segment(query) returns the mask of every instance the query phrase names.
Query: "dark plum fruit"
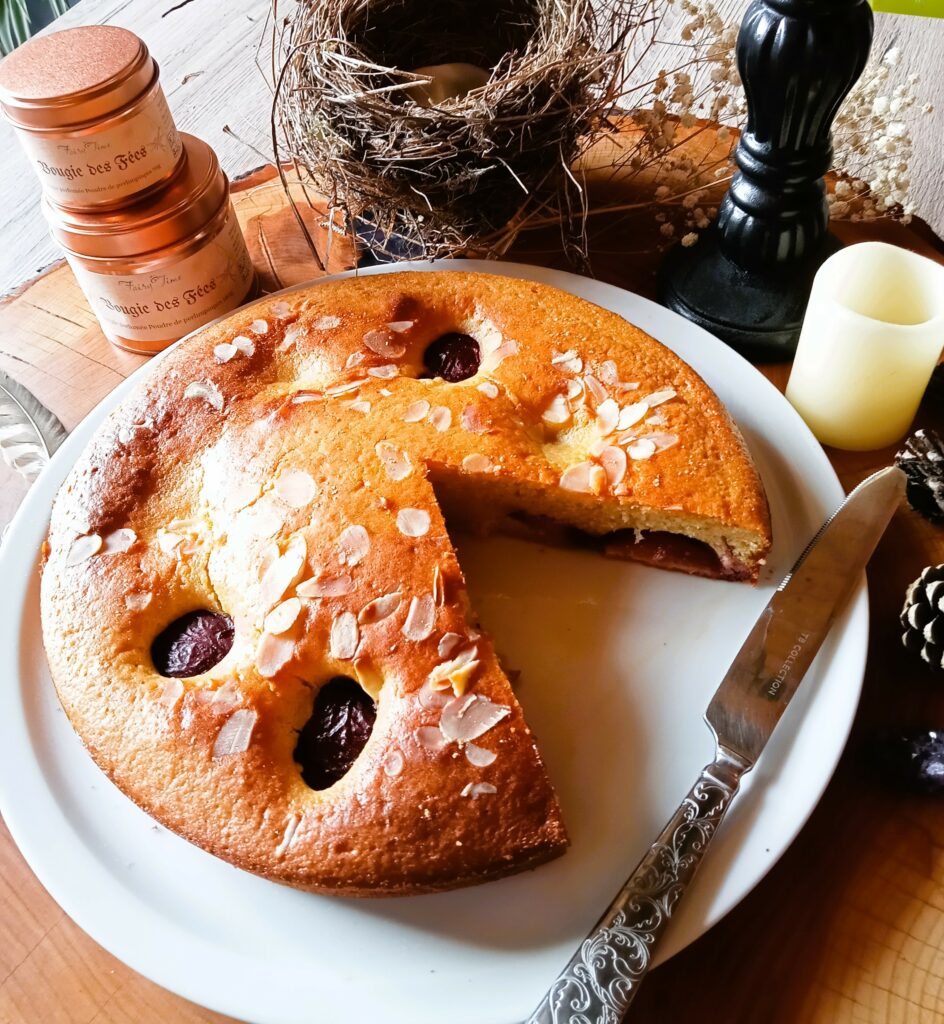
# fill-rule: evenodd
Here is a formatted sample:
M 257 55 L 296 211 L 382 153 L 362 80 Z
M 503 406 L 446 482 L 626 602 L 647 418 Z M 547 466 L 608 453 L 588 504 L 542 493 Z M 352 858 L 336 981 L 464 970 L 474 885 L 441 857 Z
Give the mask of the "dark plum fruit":
M 174 621 L 157 636 L 151 645 L 151 658 L 156 669 L 163 676 L 180 678 L 196 676 L 207 671 L 223 659 L 232 647 L 234 640 L 234 629 L 232 620 L 226 615 L 205 610 L 198 610 L 187 614 Z
M 477 374 L 481 361 L 480 345 L 476 339 L 468 335 L 460 333 L 447 333 L 431 343 L 424 352 L 425 376 L 433 378 L 439 377 L 448 382 L 453 383 L 467 379 Z
M 335 677 L 323 686 L 317 694 L 312 715 L 300 732 L 294 754 L 295 761 L 301 766 L 303 780 L 314 790 L 323 790 L 334 784 L 348 772 L 369 738 L 376 718 L 376 706 L 370 697 L 355 680 L 345 677 Z

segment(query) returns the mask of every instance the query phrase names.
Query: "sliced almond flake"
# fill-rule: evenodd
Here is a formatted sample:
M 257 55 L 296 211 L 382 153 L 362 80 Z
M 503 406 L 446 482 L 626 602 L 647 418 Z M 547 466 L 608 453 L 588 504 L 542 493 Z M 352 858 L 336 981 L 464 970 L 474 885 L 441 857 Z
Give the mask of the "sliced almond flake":
M 422 509 L 410 508 L 404 508 L 398 512 L 396 521 L 399 531 L 407 537 L 420 537 L 428 534 L 431 524 L 431 519 L 429 513 Z
M 184 693 L 184 685 L 180 678 L 175 678 L 166 680 L 158 700 L 159 703 L 169 708 L 174 707 L 179 701 Z
M 396 378 L 399 374 L 399 367 L 394 364 L 384 364 L 386 365 L 368 368 L 367 373 L 372 377 L 386 380 Z
M 618 430 L 627 430 L 637 424 L 646 416 L 649 411 L 649 404 L 645 401 L 640 401 L 626 406 L 621 410 L 617 426 Z
M 649 459 L 657 450 L 655 443 L 648 439 L 640 438 L 627 448 L 627 452 L 630 458 L 637 461 Z
M 353 613 L 349 611 L 343 611 L 333 620 L 330 632 L 329 648 L 332 656 L 340 660 L 348 660 L 354 657 L 359 641 L 359 630 L 357 621 Z
M 465 743 L 476 739 L 495 726 L 510 713 L 510 707 L 496 704 L 480 694 L 471 694 L 455 698 L 444 707 L 439 725 L 442 732 L 447 739 Z
M 492 795 L 497 793 L 497 789 L 493 784 L 487 783 L 468 783 L 462 790 L 460 795 L 464 797 L 472 797 L 474 800 L 483 795 Z
M 570 421 L 572 414 L 571 410 L 566 399 L 563 395 L 558 394 L 554 396 L 549 404 L 542 414 L 542 418 L 545 422 L 556 426 L 565 424 Z
M 289 506 L 296 509 L 303 508 L 312 502 L 316 494 L 317 488 L 314 479 L 307 471 L 298 469 L 290 469 L 282 471 L 276 481 L 274 489 L 277 496 Z
M 414 735 L 419 745 L 425 749 L 433 752 L 437 752 L 444 749 L 448 744 L 448 742 L 438 727 L 434 726 L 422 726 L 415 730 Z
M 589 462 L 582 462 L 567 468 L 561 476 L 560 481 L 560 486 L 565 489 L 583 493 L 592 493 L 590 481 L 590 474 L 594 466 Z
M 402 418 L 403 422 L 410 423 L 419 422 L 425 419 L 430 411 L 430 403 L 426 400 L 420 400 L 411 404 L 406 410 Z
M 387 329 L 396 333 L 403 333 L 408 331 L 415 325 L 415 320 L 403 320 L 390 322 L 385 325 Z
M 445 588 L 442 571 L 439 565 L 435 565 L 433 570 L 432 591 L 432 595 L 434 603 L 437 607 L 442 607 L 445 603 Z
M 223 396 L 216 384 L 210 381 L 197 381 L 189 384 L 184 391 L 184 397 L 188 399 L 197 398 L 205 400 L 216 411 L 221 412 L 224 404 Z
M 439 642 L 438 649 L 439 657 L 445 659 L 450 658 L 461 645 L 466 642 L 467 638 L 460 634 L 452 632 L 446 632 Z
M 607 478 L 605 471 L 600 465 L 593 465 L 590 470 L 588 480 L 591 492 L 598 495 L 602 494 L 606 488 Z
M 208 702 L 213 713 L 218 715 L 228 713 L 238 706 L 242 701 L 242 697 L 234 681 L 230 680 L 216 690 L 202 691 L 201 693 Z
M 299 584 L 296 588 L 296 595 L 301 598 L 308 599 L 345 596 L 349 594 L 356 588 L 351 576 L 347 574 L 330 576 L 323 576 L 317 579 L 308 579 Z
M 312 327 L 317 330 L 323 331 L 339 327 L 341 325 L 341 321 L 339 317 L 330 315 L 326 315 L 319 318 L 313 322 Z
M 663 426 L 667 424 L 667 420 L 660 414 L 656 414 L 646 418 L 645 421 L 646 425 L 655 426 Z
M 402 602 L 402 593 L 398 591 L 375 598 L 362 608 L 358 616 L 358 621 L 362 624 L 374 624 L 387 618 L 396 612 Z
M 644 400 L 652 408 L 669 401 L 677 397 L 677 391 L 672 387 L 668 387 L 654 392 L 646 397 Z
M 622 391 L 634 391 L 639 389 L 640 385 L 638 382 L 624 382 L 619 384 L 619 389 Z
M 269 308 L 272 315 L 279 319 L 284 319 L 292 314 L 292 308 L 288 302 L 283 300 L 279 300 L 271 304 Z
M 666 432 L 653 432 L 644 436 L 640 441 L 648 441 L 656 446 L 656 450 L 661 452 L 670 448 L 677 444 L 679 440 L 678 436 L 674 434 Z
M 382 760 L 382 765 L 384 773 L 389 777 L 398 777 L 402 772 L 405 765 L 405 759 L 402 753 L 399 749 L 392 749 L 387 751 Z
M 125 603 L 128 610 L 137 611 L 143 610 L 149 606 L 153 598 L 152 593 L 147 591 L 140 591 L 136 592 L 130 592 L 125 595 Z
M 429 710 L 438 710 L 445 706 L 452 699 L 452 696 L 442 691 L 434 689 L 424 682 L 423 686 L 416 692 L 421 706 Z M 442 735 L 437 726 L 435 731 L 439 734 L 440 740 L 444 742 Z
M 375 446 L 375 452 L 382 463 L 387 477 L 394 481 L 400 481 L 411 475 L 413 468 L 412 462 L 407 454 L 389 441 L 380 441 Z
M 363 335 L 363 344 L 370 350 L 384 358 L 391 359 L 397 359 L 403 356 L 406 350 L 405 345 L 395 340 L 387 330 L 372 330 Z
M 355 400 L 341 403 L 347 408 L 365 415 L 369 414 L 371 410 L 371 402 L 362 400 Z
M 173 554 L 185 539 L 183 535 L 171 532 L 163 528 L 157 530 L 156 539 L 157 545 L 162 552 L 166 554 Z
M 486 767 L 492 764 L 496 760 L 497 756 L 496 752 L 488 750 L 473 743 L 465 744 L 464 753 L 469 763 L 476 767 Z
M 362 352 L 353 352 L 348 357 L 345 363 L 345 368 L 350 369 L 364 362 L 366 358 L 365 354 Z
M 235 346 L 229 343 L 224 342 L 215 346 L 213 350 L 216 361 L 221 364 L 229 361 L 237 355 L 237 350 Z
M 488 456 L 477 453 L 473 453 L 464 457 L 462 464 L 464 470 L 473 473 L 484 473 L 488 472 L 493 468 L 493 464 L 491 460 Z
M 305 390 L 301 390 L 295 392 L 290 400 L 291 404 L 303 404 L 320 400 L 324 398 L 324 394 L 320 392 Z
M 71 545 L 65 561 L 67 567 L 75 566 L 84 562 L 93 556 L 102 548 L 103 540 L 97 533 L 76 538 Z
M 572 349 L 565 352 L 555 352 L 551 361 L 553 365 L 566 372 L 574 374 L 580 374 L 583 368 L 583 362 L 575 350 Z
M 365 691 L 377 703 L 384 682 L 383 675 L 370 658 L 362 657 L 354 659 L 354 672 L 357 680 Z
M 583 379 L 589 392 L 593 395 L 594 399 L 597 403 L 601 403 L 607 400 L 609 396 L 606 390 L 597 378 L 591 374 L 585 374 Z
M 384 387 L 379 389 L 378 393 L 384 397 L 389 397 L 393 394 L 388 388 Z
M 355 380 L 344 382 L 339 384 L 333 385 L 325 390 L 325 395 L 330 396 L 335 396 L 353 391 L 358 389 L 366 383 L 366 378 L 360 378 Z
M 479 668 L 478 649 L 475 645 L 462 651 L 452 659 L 436 666 L 427 678 L 431 688 L 445 690 L 451 687 L 456 696 L 460 696 L 466 691 L 469 683 Z
M 215 759 L 245 752 L 248 748 L 257 719 L 257 711 L 250 709 L 241 709 L 234 712 L 225 722 L 217 735 L 214 745 L 212 755 Z
M 299 825 L 302 820 L 301 816 L 297 814 L 292 814 L 289 818 L 284 831 L 283 836 L 279 844 L 275 849 L 274 854 L 277 859 L 282 859 L 290 847 L 292 843 Z
M 499 390 L 496 384 L 491 381 L 485 381 L 476 386 L 478 390 L 487 397 L 491 399 L 497 398 L 499 394 Z
M 251 357 L 255 352 L 255 344 L 253 340 L 245 336 L 240 335 L 234 338 L 232 344 L 237 350 L 248 357 Z
M 267 321 L 263 319 L 255 319 L 249 326 L 249 330 L 255 334 L 262 335 L 268 332 L 269 328 Z
M 477 405 L 471 404 L 465 407 L 461 414 L 460 421 L 463 429 L 473 433 L 486 433 L 489 429 L 489 424 L 481 407 Z
M 601 381 L 607 385 L 614 386 L 619 383 L 619 370 L 614 360 L 607 360 L 602 363 L 598 374 Z
M 429 420 L 438 432 L 444 432 L 450 427 L 452 420 L 452 414 L 450 408 L 443 406 L 437 406 L 432 408 L 429 414 Z
M 102 555 L 109 555 L 127 552 L 137 540 L 137 535 L 133 529 L 127 528 L 121 528 L 110 533 L 103 538 Z
M 274 606 L 283 596 L 289 588 L 294 586 L 300 579 L 303 573 L 306 561 L 306 547 L 304 539 L 299 533 L 291 538 L 284 554 L 273 560 L 264 573 L 260 585 L 260 596 L 264 607 L 268 609 Z
M 365 558 L 370 549 L 370 539 L 367 531 L 362 525 L 352 525 L 345 528 L 340 535 L 337 542 L 339 550 L 339 561 L 341 565 L 356 566 Z
M 302 603 L 298 597 L 292 597 L 280 603 L 268 613 L 264 621 L 263 627 L 266 632 L 277 635 L 287 632 L 295 623 L 302 611 Z
M 264 548 L 262 552 L 258 569 L 258 578 L 260 582 L 273 562 L 280 557 L 281 553 L 279 545 L 275 542 L 272 542 Z
M 285 330 L 283 338 L 279 346 L 279 350 L 284 351 L 295 345 L 300 338 L 307 334 L 307 330 L 299 324 L 292 324 Z
M 620 408 L 616 401 L 612 399 L 607 399 L 601 403 L 597 409 L 597 426 L 602 436 L 608 436 L 616 429 L 620 414 Z
M 411 599 L 406 619 L 402 628 L 402 633 L 409 639 L 416 641 L 426 640 L 433 632 L 435 620 L 435 604 L 431 595 L 422 595 Z
M 610 445 L 608 439 L 597 439 L 590 445 L 589 454 L 595 457 L 599 457 Z
M 517 354 L 519 350 L 518 343 L 513 340 L 508 340 L 501 345 L 492 353 L 488 357 L 483 366 L 490 372 L 498 368 L 505 359 Z
M 581 398 L 584 394 L 585 388 L 581 380 L 577 378 L 573 378 L 566 381 L 566 397 L 568 401 L 573 402 Z
M 607 446 L 600 454 L 600 463 L 606 475 L 607 481 L 611 489 L 615 489 L 623 482 L 627 469 L 627 456 L 624 450 L 615 446 Z

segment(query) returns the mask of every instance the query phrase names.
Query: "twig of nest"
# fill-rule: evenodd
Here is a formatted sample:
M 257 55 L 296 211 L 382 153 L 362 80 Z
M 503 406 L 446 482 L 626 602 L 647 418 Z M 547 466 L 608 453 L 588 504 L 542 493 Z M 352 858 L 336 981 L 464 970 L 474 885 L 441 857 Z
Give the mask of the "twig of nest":
M 275 23 L 275 55 L 280 58 L 273 109 L 273 134 L 277 157 L 292 162 L 303 181 L 325 196 L 336 213 L 335 229 L 355 231 L 388 256 L 436 258 L 463 252 L 497 256 L 508 247 L 518 227 L 537 212 L 561 215 L 567 249 L 583 252 L 584 191 L 571 169 L 576 159 L 608 128 L 607 113 L 624 89 L 626 41 L 646 0 L 425 0 L 301 0 L 292 19 Z

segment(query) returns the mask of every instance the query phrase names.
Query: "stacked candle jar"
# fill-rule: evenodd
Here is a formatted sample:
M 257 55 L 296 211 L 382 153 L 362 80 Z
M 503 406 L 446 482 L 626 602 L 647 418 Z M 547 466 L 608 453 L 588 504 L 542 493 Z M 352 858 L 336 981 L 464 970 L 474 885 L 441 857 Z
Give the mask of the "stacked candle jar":
M 198 138 L 177 132 L 159 81 L 159 69 L 144 43 L 130 31 L 108 26 L 91 26 L 62 31 L 30 40 L 0 63 L 0 107 L 16 131 L 43 186 L 43 207 L 54 238 L 58 241 L 106 335 L 117 346 L 138 353 L 155 353 L 198 327 L 230 311 L 248 299 L 254 288 L 253 268 L 230 201 L 229 184 L 212 149 Z

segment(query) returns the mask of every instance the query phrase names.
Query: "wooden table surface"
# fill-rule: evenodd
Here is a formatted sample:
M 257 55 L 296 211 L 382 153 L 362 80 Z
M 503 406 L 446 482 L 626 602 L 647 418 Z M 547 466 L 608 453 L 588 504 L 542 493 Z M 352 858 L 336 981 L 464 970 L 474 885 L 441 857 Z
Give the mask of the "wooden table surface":
M 912 1024 L 944 1020 L 944 803 L 896 793 L 868 768 L 862 750 L 876 727 L 903 724 L 944 725 L 944 685 L 902 650 L 896 617 L 907 585 L 927 563 L 944 560 L 944 534 L 905 507 L 898 512 L 870 567 L 872 628 L 865 692 L 851 740 L 829 789 L 793 846 L 752 894 L 721 923 L 650 977 L 633 1009 L 632 1020 L 644 1024 L 697 1021 L 714 1024 Z M 226 1020 L 159 989 L 102 950 L 65 916 L 39 884 L 0 825 L 0 1024 L 191 1024 Z M 0 367 L 29 387 L 70 428 L 142 361 L 107 344 L 66 266 L 59 265 L 0 307 Z M 266 289 L 308 280 L 317 273 L 270 169 L 245 182 L 235 197 L 238 213 Z M 591 241 L 596 276 L 650 295 L 661 256 L 654 248 L 660 237 L 651 213 L 594 218 Z M 846 242 L 879 236 L 944 260 L 944 247 L 926 228 L 844 225 L 839 231 Z M 562 266 L 558 236 L 552 231 L 523 237 L 510 255 L 520 261 Z M 892 451 L 829 455 L 846 489 L 891 458 Z M 918 416 L 919 424 L 944 426 L 944 418 L 926 402 Z M 782 388 L 788 367 L 761 368 Z M 3 481 L 0 490 L 8 507 L 18 499 Z M 339 264 L 349 255 L 335 248 Z

